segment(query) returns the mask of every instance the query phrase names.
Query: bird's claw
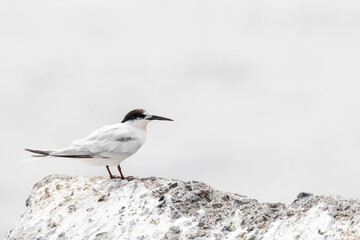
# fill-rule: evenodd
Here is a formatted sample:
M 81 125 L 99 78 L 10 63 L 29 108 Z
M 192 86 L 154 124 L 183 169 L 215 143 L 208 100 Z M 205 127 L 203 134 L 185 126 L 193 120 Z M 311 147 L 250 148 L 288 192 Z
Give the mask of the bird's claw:
M 119 178 L 123 180 L 127 178 L 125 178 L 120 176 L 116 176 L 112 175 L 111 174 L 110 179 L 115 179 Z

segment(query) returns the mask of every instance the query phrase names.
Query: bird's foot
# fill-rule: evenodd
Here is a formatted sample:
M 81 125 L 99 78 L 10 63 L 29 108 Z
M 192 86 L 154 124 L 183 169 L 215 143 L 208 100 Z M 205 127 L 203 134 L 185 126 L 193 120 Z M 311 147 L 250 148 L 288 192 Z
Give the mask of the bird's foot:
M 111 174 L 110 179 L 116 179 L 120 178 L 122 180 L 127 179 L 123 176 L 120 176 L 112 175 Z
M 110 179 L 113 179 L 120 178 L 120 176 L 110 175 Z

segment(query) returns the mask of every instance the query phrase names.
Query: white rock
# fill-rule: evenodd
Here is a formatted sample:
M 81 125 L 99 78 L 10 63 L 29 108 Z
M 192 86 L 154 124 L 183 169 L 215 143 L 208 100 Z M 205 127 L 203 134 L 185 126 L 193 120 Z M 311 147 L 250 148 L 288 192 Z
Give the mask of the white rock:
M 51 175 L 37 183 L 26 202 L 27 208 L 16 225 L 8 234 L 7 239 L 17 240 L 26 239 L 133 239 L 254 239 L 360 239 L 360 201 L 344 199 L 336 196 L 315 196 L 311 194 L 301 193 L 291 205 L 280 204 L 259 203 L 255 200 L 235 194 L 218 191 L 203 183 L 194 181 L 187 182 L 157 178 L 129 178 L 125 180 L 113 180 L 103 177 L 88 177 L 57 175 Z

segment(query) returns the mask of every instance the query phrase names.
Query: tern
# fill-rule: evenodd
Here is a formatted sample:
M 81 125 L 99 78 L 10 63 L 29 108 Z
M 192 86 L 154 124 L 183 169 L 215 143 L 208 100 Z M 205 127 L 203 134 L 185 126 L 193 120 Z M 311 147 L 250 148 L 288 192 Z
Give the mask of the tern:
M 124 118 L 121 123 L 111 125 L 107 125 L 93 132 L 85 138 L 72 141 L 72 144 L 64 148 L 53 151 L 48 151 L 29 149 L 24 150 L 37 154 L 33 157 L 51 157 L 74 158 L 79 158 L 92 165 L 105 166 L 111 178 L 119 178 L 111 173 L 109 166 L 117 166 L 120 174 L 120 178 L 124 179 L 124 176 L 121 170 L 120 163 L 134 154 L 144 144 L 147 134 L 146 129 L 149 122 L 153 120 L 157 120 L 174 121 L 171 119 L 154 115 L 142 109 L 136 109 L 129 112 Z

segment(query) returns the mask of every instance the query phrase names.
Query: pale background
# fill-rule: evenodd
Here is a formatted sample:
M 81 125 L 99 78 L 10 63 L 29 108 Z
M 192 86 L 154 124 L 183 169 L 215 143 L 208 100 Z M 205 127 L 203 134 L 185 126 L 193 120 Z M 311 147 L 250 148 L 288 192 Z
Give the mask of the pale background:
M 145 108 L 154 113 L 175 119 L 175 122 L 152 122 L 148 127 L 148 140 L 139 152 L 121 164 L 125 174 L 143 177 L 153 176 L 205 182 L 221 190 L 235 192 L 264 201 L 290 203 L 301 190 L 318 194 L 336 194 L 360 199 L 359 174 L 360 160 L 360 78 L 360 1 L 309 0 L 305 1 L 240 1 L 210 0 L 173 1 L 71 0 L 53 1 L 2 0 L 0 4 L 0 90 L 1 173 L 0 236 L 4 235 L 14 224 L 25 207 L 25 200 L 35 183 L 47 175 L 56 173 L 74 175 L 107 176 L 106 168 L 88 166 L 81 162 L 61 159 L 22 164 L 18 161 L 29 156 L 22 148 L 53 149 L 66 146 L 71 140 L 83 137 L 103 125 L 119 122 L 128 111 L 134 108 Z

